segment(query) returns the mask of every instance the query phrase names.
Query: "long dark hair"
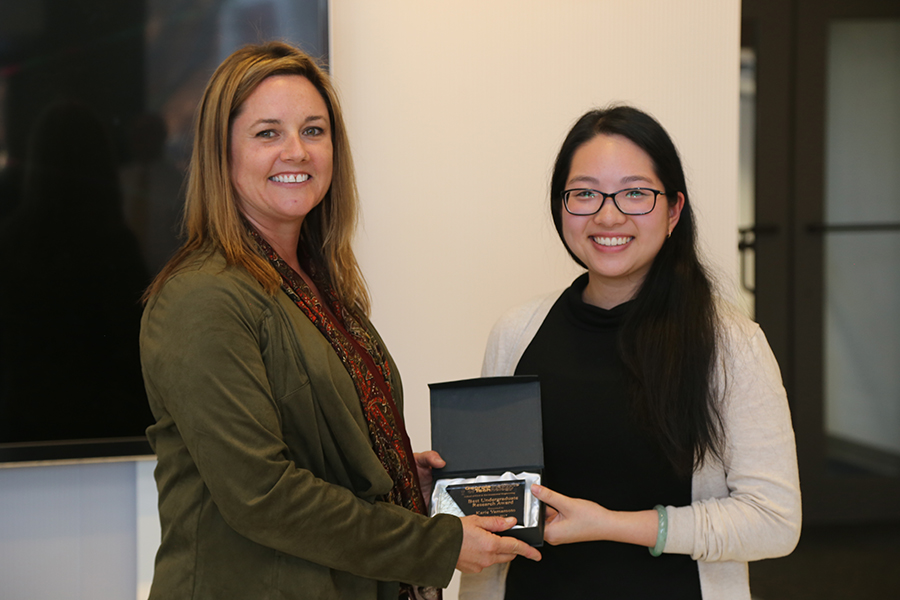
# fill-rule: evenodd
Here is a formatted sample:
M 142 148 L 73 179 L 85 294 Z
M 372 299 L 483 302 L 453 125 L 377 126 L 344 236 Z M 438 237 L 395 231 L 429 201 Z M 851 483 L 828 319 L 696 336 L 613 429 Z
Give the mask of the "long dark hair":
M 679 475 L 688 476 L 710 456 L 721 457 L 723 434 L 715 382 L 716 348 L 718 325 L 711 280 L 698 257 L 694 220 L 680 157 L 667 132 L 653 117 L 633 107 L 615 106 L 588 112 L 577 121 L 565 139 L 556 160 L 551 181 L 550 206 L 556 229 L 565 246 L 562 228 L 562 193 L 569 175 L 573 155 L 581 146 L 600 134 L 624 136 L 645 151 L 652 161 L 670 204 L 677 202 L 677 191 L 684 195 L 684 202 L 679 221 L 655 258 L 620 331 L 618 343 L 626 374 L 626 385 L 631 397 L 634 414 L 639 423 L 652 437 Z M 570 254 L 579 264 L 584 265 L 566 245 Z

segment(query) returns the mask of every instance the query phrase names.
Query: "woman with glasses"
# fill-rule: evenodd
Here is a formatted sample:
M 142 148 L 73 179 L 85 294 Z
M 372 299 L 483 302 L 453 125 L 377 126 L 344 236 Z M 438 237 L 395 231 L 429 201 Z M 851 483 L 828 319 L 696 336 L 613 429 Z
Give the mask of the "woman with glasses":
M 463 577 L 460 598 L 570 598 L 750 600 L 747 561 L 789 554 L 798 542 L 801 516 L 795 445 L 787 401 L 778 366 L 760 328 L 715 297 L 711 282 L 697 255 L 694 219 L 679 155 L 667 133 L 651 116 L 633 108 L 621 106 L 588 112 L 572 127 L 557 157 L 551 183 L 550 207 L 557 231 L 570 256 L 587 271 L 566 290 L 513 309 L 496 324 L 488 343 L 482 375 L 539 375 L 542 389 L 545 464 L 543 484 L 532 491 L 549 506 L 542 562 L 517 561 Z

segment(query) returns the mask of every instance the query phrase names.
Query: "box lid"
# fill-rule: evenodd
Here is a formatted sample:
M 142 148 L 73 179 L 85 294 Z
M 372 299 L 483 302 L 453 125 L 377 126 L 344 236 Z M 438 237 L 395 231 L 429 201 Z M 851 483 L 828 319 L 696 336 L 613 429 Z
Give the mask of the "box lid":
M 543 455 L 540 386 L 537 376 L 509 376 L 471 379 L 430 384 L 432 446 L 448 464 L 435 472 L 435 477 L 447 477 L 459 474 L 499 472 L 543 468 Z

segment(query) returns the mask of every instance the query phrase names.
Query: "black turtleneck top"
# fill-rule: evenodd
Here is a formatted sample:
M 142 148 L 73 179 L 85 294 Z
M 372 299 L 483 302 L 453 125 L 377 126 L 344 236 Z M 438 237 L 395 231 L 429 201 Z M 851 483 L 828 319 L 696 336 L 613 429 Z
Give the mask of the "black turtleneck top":
M 543 484 L 565 495 L 591 500 L 609 509 L 633 511 L 651 509 L 657 504 L 683 506 L 691 503 L 691 480 L 678 478 L 661 453 L 634 422 L 625 393 L 622 363 L 617 350 L 617 335 L 632 303 L 627 302 L 608 311 L 585 303 L 581 297 L 587 283 L 587 275 L 578 278 L 556 302 L 517 365 L 516 375 L 539 375 L 541 384 L 544 454 Z M 540 563 L 517 558 L 511 565 L 507 579 L 506 599 L 571 598 L 701 600 L 697 563 L 685 555 L 651 556 L 645 547 L 606 541 L 553 546 L 544 544 Z

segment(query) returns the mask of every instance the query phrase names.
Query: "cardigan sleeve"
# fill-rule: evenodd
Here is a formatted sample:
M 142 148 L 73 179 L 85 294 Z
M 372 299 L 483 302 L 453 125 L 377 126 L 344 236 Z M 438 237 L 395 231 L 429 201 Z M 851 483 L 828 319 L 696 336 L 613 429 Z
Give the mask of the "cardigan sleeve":
M 665 552 L 687 554 L 699 561 L 749 561 L 782 556 L 791 552 L 799 540 L 801 521 L 801 503 L 795 443 L 789 408 L 778 365 L 761 329 L 754 323 L 737 315 L 725 315 L 726 322 L 719 382 L 725 396 L 721 406 L 726 444 L 721 461 L 708 460 L 693 477 L 693 504 L 685 507 L 667 507 L 669 526 Z
M 241 535 L 261 545 L 320 565 L 372 579 L 445 587 L 450 581 L 462 542 L 462 529 L 458 518 L 427 518 L 388 503 L 358 497 L 351 489 L 325 481 L 288 459 L 289 451 L 282 432 L 282 414 L 273 395 L 261 348 L 277 341 L 268 337 L 267 322 L 274 318 L 259 299 L 225 278 L 208 273 L 186 273 L 171 279 L 147 307 L 140 341 L 146 382 L 157 419 L 157 442 L 169 435 L 168 448 L 175 448 L 172 460 L 192 463 L 208 493 L 225 522 Z M 309 381 L 300 382 L 287 401 L 314 404 L 315 391 Z M 169 481 L 166 492 L 186 502 L 194 501 L 185 484 Z
M 509 310 L 498 319 L 489 335 L 483 360 L 482 377 L 513 375 L 520 359 L 552 307 L 562 292 L 557 291 L 551 294 L 535 298 Z

